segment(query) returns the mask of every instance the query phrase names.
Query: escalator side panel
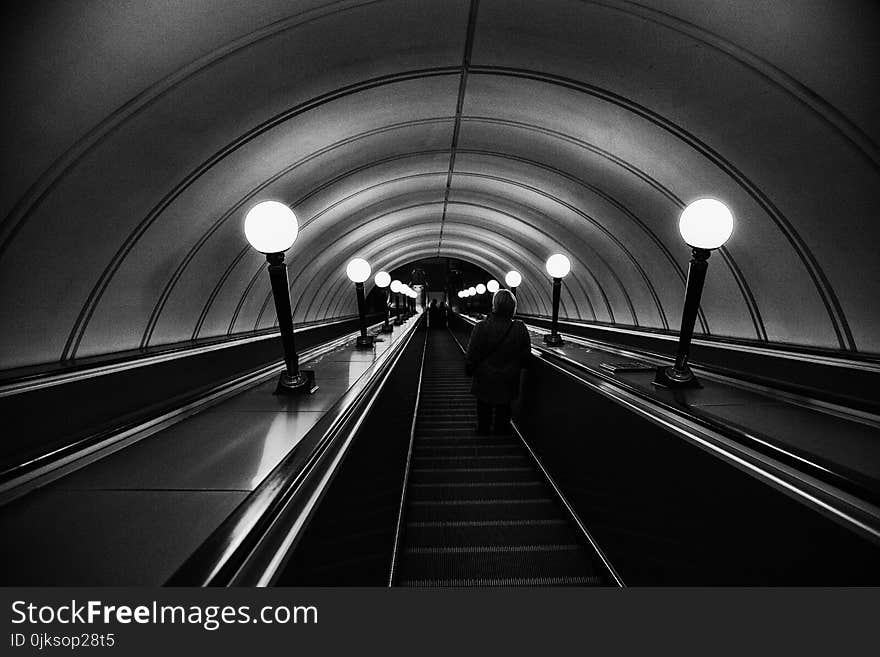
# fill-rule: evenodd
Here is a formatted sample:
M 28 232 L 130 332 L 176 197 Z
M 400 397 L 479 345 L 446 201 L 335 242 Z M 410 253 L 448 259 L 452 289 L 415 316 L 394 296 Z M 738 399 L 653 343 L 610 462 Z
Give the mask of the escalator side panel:
M 356 437 L 330 486 L 276 583 L 280 586 L 385 586 L 389 572 L 418 379 L 425 329 L 421 328 L 404 352 Z
M 536 358 L 529 373 L 524 405 L 518 423 L 529 443 L 628 584 L 757 585 L 863 585 L 880 583 L 880 548 L 810 508 L 605 397 L 578 385 L 549 364 Z

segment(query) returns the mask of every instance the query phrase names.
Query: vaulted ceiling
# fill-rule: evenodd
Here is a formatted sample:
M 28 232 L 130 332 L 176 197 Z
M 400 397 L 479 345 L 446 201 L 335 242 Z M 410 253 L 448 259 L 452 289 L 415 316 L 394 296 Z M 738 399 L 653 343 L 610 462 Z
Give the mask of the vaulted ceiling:
M 437 254 L 469 260 L 501 279 L 509 268 L 522 271 L 521 312 L 547 314 L 549 283 L 542 263 L 553 251 L 565 252 L 573 264 L 563 292 L 563 316 L 640 328 L 678 329 L 689 250 L 678 235 L 677 216 L 687 202 L 706 195 L 724 200 L 735 213 L 735 234 L 711 260 L 698 330 L 714 336 L 876 354 L 880 349 L 880 260 L 877 256 L 880 197 L 880 5 L 856 1 L 521 0 L 164 1 L 121 0 L 112 2 L 30 2 L 5 20 L 0 211 L 0 369 L 269 328 L 276 322 L 263 260 L 243 239 L 243 216 L 255 202 L 269 198 L 286 201 L 299 216 L 301 233 L 288 258 L 295 322 L 325 319 L 354 313 L 355 299 L 343 270 L 351 256 L 366 257 L 376 271 Z

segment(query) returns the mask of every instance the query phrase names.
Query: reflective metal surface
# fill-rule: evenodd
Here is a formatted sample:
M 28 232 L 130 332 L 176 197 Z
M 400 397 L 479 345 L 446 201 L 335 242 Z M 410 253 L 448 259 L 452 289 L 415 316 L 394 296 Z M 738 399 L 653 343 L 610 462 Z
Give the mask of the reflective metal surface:
M 72 491 L 50 490 L 34 494 L 5 507 L 0 515 L 0 557 L 3 585 L 121 585 L 160 586 L 184 557 L 194 550 L 210 533 L 245 497 L 245 493 L 224 491 Z
M 375 360 L 413 325 L 410 321 L 389 334 L 371 351 L 355 351 L 353 341 L 302 364 L 302 368 L 314 369 L 319 387 L 315 394 L 293 397 L 272 395 L 276 380 L 268 380 L 79 470 L 42 489 L 0 508 L 0 533 L 15 540 L 3 540 L 0 555 L 7 570 L 14 564 L 15 572 L 4 574 L 2 584 L 158 585 L 164 582 L 228 515 L 292 451 L 331 407 L 370 370 Z

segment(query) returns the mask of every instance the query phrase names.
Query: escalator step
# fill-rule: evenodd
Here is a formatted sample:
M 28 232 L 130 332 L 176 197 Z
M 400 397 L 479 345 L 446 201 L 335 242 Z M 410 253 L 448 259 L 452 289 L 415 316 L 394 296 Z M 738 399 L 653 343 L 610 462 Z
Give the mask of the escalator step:
M 495 498 L 489 499 L 456 500 L 437 500 L 433 501 L 419 500 L 407 503 L 407 521 L 450 520 L 481 520 L 544 519 L 556 517 L 558 512 L 552 500 L 546 498 L 512 499 Z
M 476 401 L 465 373 L 461 353 L 450 332 L 430 332 L 424 365 L 406 495 L 405 524 L 399 554 L 398 583 L 404 586 L 507 586 L 596 585 L 604 582 L 595 574 L 593 556 L 584 546 L 520 441 L 510 436 L 476 434 Z
M 577 541 L 575 534 L 564 520 L 555 518 L 540 520 L 475 521 L 443 521 L 411 522 L 406 525 L 406 542 L 409 547 L 440 545 L 472 546 L 477 545 L 522 545 L 571 544 Z
M 447 482 L 451 483 L 487 481 L 493 482 L 502 481 L 532 481 L 535 477 L 535 470 L 530 467 L 506 468 L 493 468 L 489 467 L 481 468 L 411 468 L 411 483 L 425 483 Z
M 579 577 L 588 578 L 595 575 L 593 567 L 584 550 L 579 545 L 569 546 L 532 546 L 513 546 L 503 551 L 496 547 L 478 551 L 439 552 L 431 550 L 417 553 L 407 552 L 404 580 L 467 580 L 520 579 L 537 580 L 543 578 Z M 585 578 L 584 583 L 598 583 Z
M 501 482 L 471 482 L 451 483 L 417 483 L 412 485 L 412 489 L 408 498 L 410 501 L 451 500 L 472 500 L 492 498 L 501 499 L 520 499 L 524 497 L 533 497 L 544 492 L 544 483 L 539 481 L 505 481 Z
M 520 450 L 519 446 L 510 443 L 488 444 L 476 442 L 469 445 L 436 445 L 432 444 L 420 445 L 414 449 L 414 454 L 419 457 L 426 456 L 469 456 L 492 455 L 517 455 Z
M 511 455 L 497 454 L 478 456 L 469 455 L 431 456 L 414 456 L 412 460 L 414 466 L 428 468 L 440 468 L 447 467 L 454 468 L 471 466 L 472 467 L 490 466 L 503 467 L 515 467 L 528 465 L 529 463 L 525 455 Z
M 521 587 L 532 586 L 536 587 L 557 586 L 596 586 L 604 584 L 599 576 L 564 576 L 562 577 L 528 577 L 512 578 L 508 577 L 498 578 L 438 579 L 412 579 L 400 581 L 400 585 L 406 587 Z

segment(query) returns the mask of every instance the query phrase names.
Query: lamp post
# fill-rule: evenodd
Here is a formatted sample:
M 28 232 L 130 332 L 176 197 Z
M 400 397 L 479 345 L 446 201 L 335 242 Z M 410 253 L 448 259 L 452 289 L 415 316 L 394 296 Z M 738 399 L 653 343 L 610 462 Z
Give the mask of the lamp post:
M 544 336 L 545 343 L 551 346 L 560 346 L 564 343 L 558 333 L 558 315 L 560 300 L 562 278 L 563 278 L 570 272 L 570 261 L 564 254 L 555 254 L 550 256 L 546 262 L 546 270 L 553 280 L 552 293 L 552 314 L 551 333 Z
M 355 283 L 360 329 L 360 334 L 356 340 L 356 348 L 360 349 L 373 347 L 373 335 L 367 335 L 365 304 L 364 282 L 369 279 L 371 272 L 371 268 L 367 261 L 361 258 L 354 258 L 348 264 L 346 268 L 346 273 L 349 279 Z
M 711 251 L 724 245 L 732 234 L 734 221 L 731 211 L 720 201 L 704 197 L 689 204 L 682 213 L 679 222 L 679 230 L 685 242 L 692 247 L 692 255 L 689 264 L 679 341 L 674 366 L 658 368 L 653 384 L 663 387 L 676 388 L 701 387 L 688 364 L 689 350 L 706 274 Z
M 396 279 L 391 282 L 390 287 L 391 293 L 394 294 L 395 308 L 395 319 L 393 323 L 396 326 L 402 325 L 402 321 L 400 313 L 400 296 L 402 285 L 399 280 Z
M 374 282 L 377 287 L 383 290 L 385 314 L 383 325 L 380 329 L 382 333 L 389 333 L 393 332 L 393 327 L 390 323 L 390 308 L 389 310 L 390 294 L 387 288 L 388 288 L 391 282 L 390 274 L 384 271 L 379 271 L 374 278 Z
M 521 284 L 522 280 L 521 274 L 514 269 L 506 274 L 505 279 L 506 284 L 515 297 L 517 287 Z
M 289 207 L 277 201 L 263 201 L 251 208 L 245 217 L 244 230 L 246 238 L 253 248 L 266 255 L 268 270 L 279 327 L 286 367 L 279 380 L 274 394 L 295 394 L 310 393 L 316 390 L 313 371 L 300 370 L 295 345 L 287 272 L 284 256 L 285 251 L 292 246 L 298 236 L 298 223 L 295 215 Z

